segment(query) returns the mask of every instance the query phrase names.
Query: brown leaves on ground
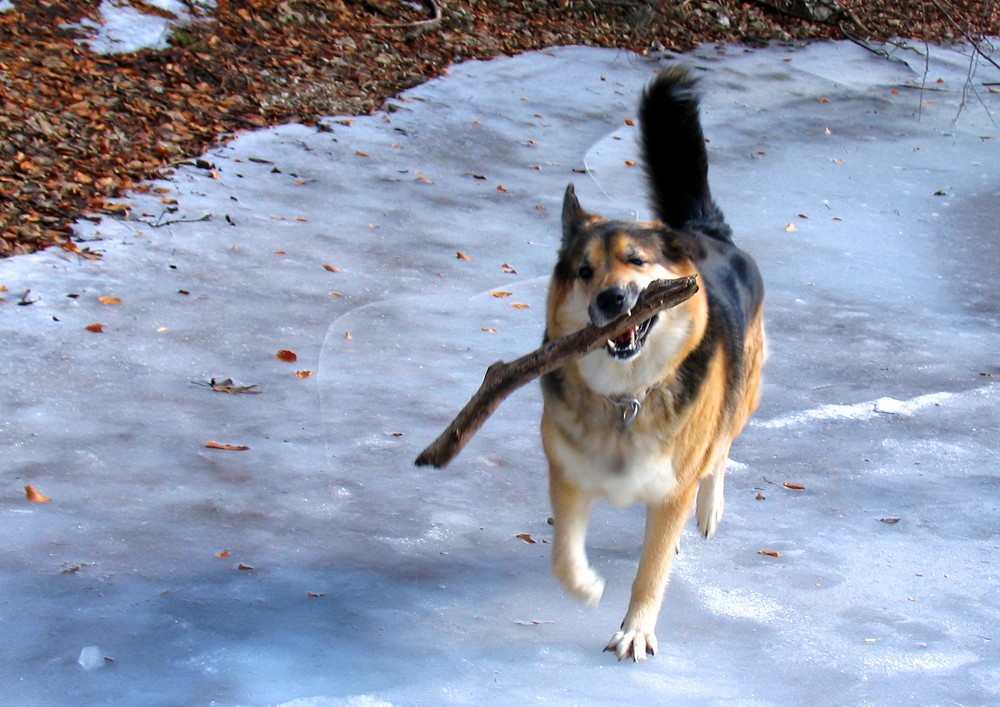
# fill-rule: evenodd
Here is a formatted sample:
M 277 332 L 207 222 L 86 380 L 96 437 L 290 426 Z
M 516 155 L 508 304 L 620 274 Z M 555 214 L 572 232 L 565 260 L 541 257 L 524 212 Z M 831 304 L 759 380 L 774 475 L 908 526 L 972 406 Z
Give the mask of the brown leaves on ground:
M 211 440 L 205 444 L 205 448 L 228 451 L 245 451 L 250 450 L 250 447 L 246 445 L 236 445 L 225 443 L 220 443 L 214 440 Z
M 233 380 L 229 378 L 219 381 L 213 378 L 207 384 L 213 391 L 223 393 L 236 395 L 237 394 L 259 394 L 262 392 L 256 384 L 245 386 L 235 384 Z
M 75 43 L 69 24 L 85 19 L 99 21 L 99 0 L 20 1 L 0 16 L 0 184 L 0 257 L 58 243 L 85 257 L 100 257 L 70 243 L 72 221 L 92 213 L 128 218 L 127 206 L 111 201 L 129 190 L 150 190 L 141 180 L 164 176 L 178 164 L 239 131 L 288 122 L 314 123 L 321 116 L 371 113 L 387 98 L 444 72 L 456 57 L 486 59 L 559 45 L 585 44 L 643 51 L 665 49 L 681 51 L 716 40 L 747 43 L 842 36 L 835 26 L 802 21 L 764 8 L 767 3 L 724 0 L 708 4 L 653 2 L 546 3 L 523 0 L 501 3 L 455 0 L 444 5 L 441 18 L 430 23 L 425 3 L 310 0 L 261 0 L 217 3 L 212 11 L 188 2 L 195 24 L 175 31 L 166 50 L 101 56 Z M 873 40 L 902 36 L 946 40 L 961 39 L 962 33 L 1000 35 L 1000 5 L 960 0 L 943 5 L 931 0 L 858 1 L 849 5 Z M 140 12 L 163 13 L 147 2 L 131 2 Z
M 28 485 L 24 487 L 27 500 L 36 503 L 47 503 L 51 502 L 51 498 L 48 497 L 41 493 L 31 485 Z

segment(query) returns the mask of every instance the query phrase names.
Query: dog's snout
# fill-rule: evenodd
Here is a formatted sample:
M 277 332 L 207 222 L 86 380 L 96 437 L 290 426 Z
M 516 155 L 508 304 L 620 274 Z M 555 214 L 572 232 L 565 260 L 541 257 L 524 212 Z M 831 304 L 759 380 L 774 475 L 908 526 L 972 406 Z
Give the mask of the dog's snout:
M 615 286 L 606 289 L 597 294 L 590 308 L 590 318 L 595 325 L 602 326 L 610 322 L 631 309 L 637 300 L 638 294 L 636 288 Z
M 597 305 L 603 312 L 616 315 L 620 313 L 627 294 L 622 288 L 614 287 L 599 293 L 597 297 Z

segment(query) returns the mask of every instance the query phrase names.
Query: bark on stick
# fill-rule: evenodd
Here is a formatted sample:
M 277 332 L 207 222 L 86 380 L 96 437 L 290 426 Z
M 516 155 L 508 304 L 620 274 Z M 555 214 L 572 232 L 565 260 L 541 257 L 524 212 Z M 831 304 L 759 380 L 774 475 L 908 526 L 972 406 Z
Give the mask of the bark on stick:
M 418 466 L 445 467 L 454 459 L 505 398 L 523 385 L 564 365 L 604 345 L 607 341 L 644 322 L 662 310 L 676 306 L 693 296 L 699 290 L 695 276 L 683 278 L 653 281 L 641 294 L 631 312 L 602 327 L 590 325 L 579 331 L 548 342 L 534 351 L 511 362 L 498 361 L 490 366 L 479 389 L 439 437 L 418 456 L 414 463 Z

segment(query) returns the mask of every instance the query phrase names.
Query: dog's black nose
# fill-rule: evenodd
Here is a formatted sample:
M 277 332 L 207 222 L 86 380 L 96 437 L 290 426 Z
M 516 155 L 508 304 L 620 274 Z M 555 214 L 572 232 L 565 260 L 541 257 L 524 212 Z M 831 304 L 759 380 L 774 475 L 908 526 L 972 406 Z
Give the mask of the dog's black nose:
M 595 298 L 590 309 L 590 317 L 594 324 L 601 326 L 610 322 L 631 309 L 636 302 L 638 293 L 636 288 L 615 286 L 602 291 Z
M 604 313 L 615 316 L 621 313 L 621 309 L 626 297 L 626 293 L 622 288 L 614 287 L 599 293 L 596 299 L 597 307 Z

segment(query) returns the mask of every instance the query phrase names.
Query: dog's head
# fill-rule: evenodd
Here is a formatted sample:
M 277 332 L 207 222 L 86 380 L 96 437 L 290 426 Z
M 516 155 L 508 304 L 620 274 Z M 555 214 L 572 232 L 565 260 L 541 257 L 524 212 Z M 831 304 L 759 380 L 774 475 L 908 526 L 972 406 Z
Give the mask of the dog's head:
M 612 221 L 583 211 L 571 184 L 565 194 L 562 216 L 562 242 L 549 296 L 547 331 L 552 339 L 584 328 L 589 322 L 600 327 L 631 310 L 643 290 L 653 281 L 698 274 L 694 262 L 697 245 L 691 237 L 656 222 Z M 679 307 L 662 312 L 581 359 L 581 369 L 593 389 L 610 394 L 623 392 L 651 383 L 638 380 L 657 376 L 685 348 L 689 337 L 702 335 L 705 314 L 703 298 L 696 297 Z

